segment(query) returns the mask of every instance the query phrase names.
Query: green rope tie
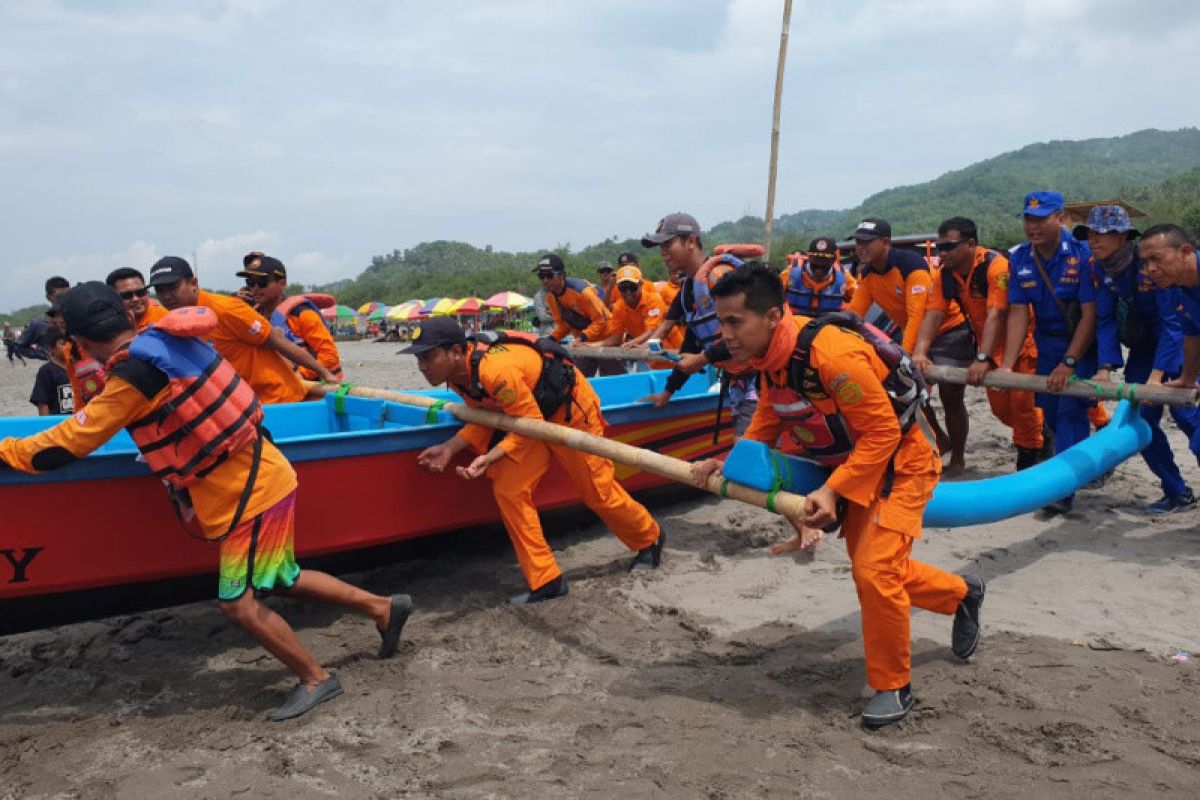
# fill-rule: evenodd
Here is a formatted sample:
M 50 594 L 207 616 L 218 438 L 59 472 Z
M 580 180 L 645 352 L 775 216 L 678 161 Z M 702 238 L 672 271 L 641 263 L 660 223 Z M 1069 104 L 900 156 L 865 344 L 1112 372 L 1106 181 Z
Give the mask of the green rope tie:
M 720 490 L 720 495 L 725 498 L 728 498 L 728 488 L 729 480 L 724 478 L 723 478 L 721 483 Z
M 772 483 L 766 497 L 766 506 L 767 510 L 773 513 L 778 513 L 775 507 L 775 500 L 783 487 L 784 479 L 781 467 L 781 458 L 772 451 L 769 455 L 769 461 L 772 471 Z
M 1094 390 L 1098 398 L 1104 399 L 1105 388 L 1092 381 L 1080 378 L 1076 375 L 1071 375 L 1068 380 L 1068 383 L 1075 383 L 1090 387 Z
M 443 399 L 441 400 L 436 400 L 432 405 L 428 407 L 425 419 L 425 423 L 430 425 L 438 423 L 438 414 L 446 404 L 451 401 Z
M 334 394 L 334 409 L 336 414 L 341 415 L 346 414 L 345 402 L 345 398 L 353 387 L 348 383 L 342 383 Z

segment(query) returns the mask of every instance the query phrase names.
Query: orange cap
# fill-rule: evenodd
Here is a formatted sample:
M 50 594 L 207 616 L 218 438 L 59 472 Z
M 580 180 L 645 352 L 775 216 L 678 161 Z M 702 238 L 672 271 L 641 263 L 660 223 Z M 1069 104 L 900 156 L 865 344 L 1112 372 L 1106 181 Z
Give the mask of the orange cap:
M 633 282 L 641 285 L 643 277 L 639 267 L 632 265 L 627 265 L 620 268 L 616 273 L 616 283 L 619 284 L 623 282 Z

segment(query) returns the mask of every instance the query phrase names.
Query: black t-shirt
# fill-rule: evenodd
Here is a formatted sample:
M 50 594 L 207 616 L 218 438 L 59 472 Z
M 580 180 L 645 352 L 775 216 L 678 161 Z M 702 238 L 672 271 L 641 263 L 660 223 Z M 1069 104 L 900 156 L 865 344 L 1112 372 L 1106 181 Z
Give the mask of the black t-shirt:
M 47 362 L 41 366 L 36 376 L 34 385 L 29 401 L 36 406 L 47 405 L 51 414 L 69 414 L 74 412 L 73 394 L 68 374 L 64 368 L 52 362 Z

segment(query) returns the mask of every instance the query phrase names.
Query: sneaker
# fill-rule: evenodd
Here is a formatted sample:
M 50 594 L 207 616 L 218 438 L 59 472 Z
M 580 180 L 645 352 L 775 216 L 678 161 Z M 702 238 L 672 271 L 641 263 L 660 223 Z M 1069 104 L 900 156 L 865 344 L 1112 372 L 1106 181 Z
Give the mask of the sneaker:
M 512 597 L 509 602 L 514 605 L 522 605 L 543 602 L 565 596 L 569 593 L 569 588 L 564 576 L 561 575 L 537 589 Z
M 1042 453 L 1040 448 L 1027 448 L 1018 446 L 1017 451 L 1016 470 L 1020 471 L 1036 465 L 1040 462 Z
M 964 660 L 968 659 L 976 649 L 980 639 L 980 610 L 985 594 L 985 583 L 980 577 L 973 575 L 964 575 L 963 578 L 967 586 L 967 593 L 956 610 L 953 623 L 951 648 L 955 656 Z
M 1158 515 L 1167 514 L 1177 510 L 1195 505 L 1197 501 L 1195 495 L 1189 487 L 1184 494 L 1175 496 L 1165 495 L 1158 501 L 1148 506 L 1147 511 L 1153 515 Z
M 869 701 L 861 716 L 863 726 L 869 730 L 877 730 L 888 725 L 900 722 L 915 705 L 915 699 L 912 694 L 910 684 L 899 689 L 877 692 L 873 698 Z
M 660 531 L 659 536 L 653 544 L 640 550 L 632 562 L 630 568 L 630 572 L 656 569 L 661 565 L 662 552 L 665 541 L 665 534 Z
M 1064 515 L 1072 510 L 1073 504 L 1073 496 L 1068 497 L 1048 504 L 1041 509 L 1042 513 L 1048 516 L 1053 516 Z
M 289 695 L 285 703 L 267 715 L 268 720 L 276 722 L 292 719 L 304 714 L 321 704 L 343 694 L 343 689 L 335 672 L 331 673 L 329 678 L 310 690 L 302 684 L 297 685 Z

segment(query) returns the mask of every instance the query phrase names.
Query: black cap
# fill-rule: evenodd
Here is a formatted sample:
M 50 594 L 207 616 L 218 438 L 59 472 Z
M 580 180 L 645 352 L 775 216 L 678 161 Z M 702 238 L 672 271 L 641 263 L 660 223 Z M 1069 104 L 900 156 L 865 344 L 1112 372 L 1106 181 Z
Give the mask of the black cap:
M 428 320 L 414 330 L 411 344 L 397 353 L 402 354 L 418 355 L 438 347 L 446 347 L 466 343 L 466 335 L 456 320 L 450 317 L 435 317 Z
M 555 273 L 565 273 L 565 265 L 561 258 L 557 255 L 552 253 L 544 254 L 539 260 L 533 272 L 538 273 L 546 272 Z
M 891 238 L 892 233 L 889 222 L 881 218 L 870 217 L 864 219 L 859 223 L 854 232 L 853 238 L 857 240 L 871 240 L 881 238 Z
M 250 253 L 243 260 L 245 269 L 236 273 L 240 277 L 269 277 L 286 279 L 287 275 L 285 265 L 276 258 L 258 253 Z M 257 259 L 259 263 L 254 268 L 249 265 Z
M 194 278 L 194 274 L 188 262 L 182 258 L 174 256 L 167 256 L 160 259 L 151 267 L 147 284 L 149 286 L 169 285 L 184 279 Z
M 641 242 L 642 246 L 648 248 L 660 246 L 673 238 L 681 236 L 701 236 L 701 229 L 696 219 L 688 213 L 676 212 L 668 215 L 661 219 L 657 226 L 654 234 L 650 234 L 642 238 Z
M 124 320 L 129 328 L 133 329 L 124 304 L 114 289 L 101 282 L 89 281 L 73 287 L 57 299 L 55 306 L 63 318 L 67 335 L 89 336 L 89 332 L 98 325 L 109 323 L 116 319 Z
M 634 253 L 629 252 L 625 252 L 618 255 L 617 262 L 618 267 L 631 265 L 636 266 L 640 266 L 638 258 Z
M 833 239 L 826 237 L 818 237 L 810 242 L 806 252 L 806 256 L 810 261 L 831 262 L 836 259 L 837 249 L 836 243 Z
M 613 266 L 610 262 L 606 261 L 602 261 L 598 263 L 596 273 L 607 272 L 613 272 L 615 271 Z

